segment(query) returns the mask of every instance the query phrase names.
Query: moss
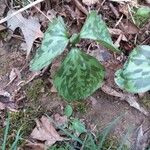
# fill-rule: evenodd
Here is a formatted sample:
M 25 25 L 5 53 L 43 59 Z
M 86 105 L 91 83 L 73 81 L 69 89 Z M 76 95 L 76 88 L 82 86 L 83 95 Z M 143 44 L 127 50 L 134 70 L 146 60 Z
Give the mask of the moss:
M 41 79 L 37 79 L 29 84 L 25 89 L 27 96 L 27 100 L 25 103 L 24 109 L 19 111 L 20 112 L 14 112 L 10 113 L 10 123 L 9 134 L 7 142 L 7 147 L 9 148 L 12 144 L 15 138 L 17 131 L 21 128 L 22 133 L 22 137 L 23 139 L 28 137 L 31 133 L 36 124 L 35 122 L 35 118 L 40 118 L 43 114 L 47 113 L 48 114 L 46 109 L 41 105 L 40 96 L 41 93 L 40 92 L 43 87 L 44 87 L 44 83 Z M 22 140 L 20 144 L 24 143 L 23 142 Z
M 82 101 L 78 102 L 73 102 L 72 104 L 74 108 L 75 111 L 81 113 L 81 114 L 85 114 L 87 112 L 88 108 L 87 103 L 85 101 Z
M 45 84 L 42 79 L 36 79 L 38 80 L 34 80 L 31 84 L 27 86 L 25 90 L 26 92 L 27 99 L 30 100 L 34 101 L 37 100 L 40 95 L 41 92 L 39 91 L 43 90 L 41 89 L 45 87 Z
M 24 138 L 28 137 L 31 133 L 31 132 L 36 124 L 35 122 L 35 118 L 39 118 L 40 117 L 45 113 L 46 113 L 44 109 L 40 106 L 36 106 L 34 107 L 30 106 L 25 109 L 18 112 L 14 112 L 10 114 L 10 123 L 9 134 L 7 142 L 9 146 L 7 147 L 11 146 L 15 138 L 17 132 L 21 127 L 22 134 L 22 138 Z
M 119 147 L 121 143 L 119 143 L 119 141 L 115 138 L 111 137 L 111 138 L 106 139 L 106 141 L 105 141 L 103 146 L 103 150 L 106 150 L 111 148 L 111 150 L 117 150 Z M 124 144 L 121 150 L 129 150 L 129 148 L 125 145 Z

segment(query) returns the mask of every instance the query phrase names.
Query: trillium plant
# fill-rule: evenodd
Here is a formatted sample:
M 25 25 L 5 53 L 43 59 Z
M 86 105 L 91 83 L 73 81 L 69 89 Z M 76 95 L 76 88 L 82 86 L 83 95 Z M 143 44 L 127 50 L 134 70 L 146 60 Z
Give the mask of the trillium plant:
M 87 54 L 80 49 L 75 46 L 81 39 L 88 39 L 93 40 L 99 43 L 103 46 L 114 52 L 122 52 L 114 46 L 112 40 L 105 23 L 99 15 L 93 10 L 88 16 L 80 32 L 80 33 L 69 36 L 64 22 L 61 17 L 55 18 L 52 23 L 50 23 L 48 28 L 45 33 L 43 41 L 34 58 L 30 64 L 30 69 L 33 71 L 37 71 L 42 69 L 52 63 L 53 60 L 59 55 L 67 48 L 69 49 L 69 52 L 65 59 L 62 63 L 59 69 L 56 73 L 54 77 L 53 82 L 59 94 L 64 98 L 68 100 L 74 100 L 83 99 L 91 95 L 95 91 L 103 85 L 105 74 L 105 70 L 102 64 L 95 58 Z M 129 92 L 136 93 L 145 92 L 150 90 L 150 46 L 145 45 L 141 45 L 136 47 L 131 53 L 128 59 L 122 69 L 118 70 L 114 79 L 116 83 L 120 88 Z

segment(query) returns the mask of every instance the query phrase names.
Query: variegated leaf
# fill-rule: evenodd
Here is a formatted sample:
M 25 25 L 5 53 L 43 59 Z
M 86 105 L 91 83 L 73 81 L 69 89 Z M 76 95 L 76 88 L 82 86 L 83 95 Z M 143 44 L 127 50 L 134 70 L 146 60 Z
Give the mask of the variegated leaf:
M 95 40 L 97 41 L 105 47 L 116 52 L 119 52 L 119 49 L 118 49 L 114 46 L 110 35 L 106 25 L 104 21 L 102 20 L 101 16 L 97 15 L 98 14 L 94 11 L 92 11 L 88 16 L 82 29 L 80 33 L 80 38 L 86 39 L 90 39 Z
M 124 65 L 124 67 L 116 72 L 116 74 L 115 81 L 118 86 L 123 89 L 129 92 L 134 93 L 138 93 L 145 92 L 149 90 L 150 90 L 150 46 L 146 45 L 142 45 L 135 48 L 131 53 L 127 61 Z
M 54 20 L 52 23 L 50 23 L 48 28 L 46 32 L 45 31 L 44 39 L 43 39 L 41 47 L 38 49 L 36 54 L 34 58 L 31 62 L 30 68 L 32 69 L 30 70 L 36 71 L 40 70 L 45 67 L 49 65 L 53 60 L 56 57 L 62 53 L 67 45 L 69 40 L 68 37 L 64 22 L 63 23 L 63 19 L 60 17 L 59 17 L 55 19 Z
M 62 64 L 62 65 L 59 70 L 56 74 L 54 80 L 54 84 L 60 95 L 64 98 L 70 100 L 74 100 L 83 99 L 89 96 L 90 95 L 101 86 L 103 81 L 105 72 L 104 71 L 104 67 L 99 63 L 97 59 L 83 52 L 76 48 L 72 48 L 72 49 Z

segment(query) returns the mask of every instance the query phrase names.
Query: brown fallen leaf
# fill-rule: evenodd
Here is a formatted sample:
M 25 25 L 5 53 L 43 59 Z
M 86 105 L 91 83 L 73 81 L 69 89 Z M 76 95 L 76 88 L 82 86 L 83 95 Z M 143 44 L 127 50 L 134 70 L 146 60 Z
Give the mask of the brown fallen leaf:
M 101 87 L 101 89 L 102 91 L 109 95 L 110 95 L 120 98 L 120 100 L 124 100 L 125 101 L 132 107 L 136 109 L 145 115 L 148 116 L 150 115 L 148 111 L 140 105 L 137 101 L 137 97 L 131 94 L 127 94 L 125 93 L 119 92 L 105 84 Z
M 16 68 L 12 68 L 12 69 L 9 76 L 9 80 L 10 80 L 5 87 L 6 88 L 7 87 L 17 78 L 21 79 L 21 75 L 20 71 Z
M 5 109 L 5 105 L 4 104 L 0 102 L 0 110 L 4 110 Z
M 150 0 L 146 0 L 147 4 L 150 4 Z
M 46 147 L 47 146 L 50 146 L 54 144 L 57 141 L 62 141 L 64 138 L 60 136 L 53 126 L 53 125 L 49 120 L 47 117 L 44 116 L 43 115 L 39 121 L 37 118 L 36 123 L 37 125 L 32 132 L 31 135 L 32 138 L 37 140 L 45 142 Z
M 129 21 L 126 23 L 121 22 L 120 25 L 120 29 L 126 34 L 137 34 L 139 31 L 140 30 L 136 27 L 137 26 L 133 24 L 133 23 Z
M 6 27 L 2 25 L 0 25 L 0 31 L 2 31 L 6 29 Z
M 113 35 L 119 35 L 124 33 L 119 29 L 112 28 L 108 28 L 110 34 Z
M 12 69 L 9 76 L 10 81 L 11 81 L 18 77 L 21 78 L 21 76 L 20 71 L 16 68 L 12 68 Z
M 36 39 L 40 37 L 43 37 L 43 33 L 40 29 L 41 26 L 37 19 L 33 18 L 33 17 L 28 19 L 24 18 L 21 13 L 19 13 L 8 20 L 7 23 L 8 28 L 9 28 L 13 31 L 17 28 L 19 27 L 21 29 L 25 39 L 27 46 L 27 58 L 30 53 L 32 46 L 35 40 Z M 15 12 L 15 10 L 10 10 L 7 15 L 8 16 Z
M 136 133 L 136 137 L 135 142 L 133 146 L 135 149 L 136 150 L 146 150 L 146 149 L 148 146 L 149 136 L 150 132 L 149 131 L 150 129 L 149 129 L 146 131 L 143 130 L 143 124 L 141 124 L 137 129 L 135 132 Z

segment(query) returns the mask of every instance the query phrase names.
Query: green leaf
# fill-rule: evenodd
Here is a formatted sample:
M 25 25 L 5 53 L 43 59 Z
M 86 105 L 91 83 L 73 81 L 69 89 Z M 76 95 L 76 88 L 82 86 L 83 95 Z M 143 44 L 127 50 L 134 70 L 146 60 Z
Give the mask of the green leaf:
M 145 6 L 140 6 L 142 7 L 138 8 L 133 16 L 135 21 L 136 25 L 140 27 L 144 25 L 148 20 L 149 18 L 150 20 L 150 8 Z
M 75 119 L 71 122 L 72 124 L 71 128 L 80 134 L 86 132 L 86 130 L 85 126 L 80 120 L 76 119 Z
M 145 92 L 149 90 L 150 90 L 150 46 L 146 45 L 142 45 L 135 48 L 131 53 L 128 59 L 124 65 L 124 67 L 116 72 L 115 82 L 120 88 L 132 93 L 138 93 Z
M 86 39 L 90 39 L 95 40 L 102 44 L 105 47 L 116 52 L 119 52 L 120 50 L 116 48 L 113 44 L 112 40 L 106 25 L 104 21 L 102 20 L 101 16 L 97 15 L 98 14 L 94 11 L 92 11 L 88 16 L 82 29 L 80 33 L 80 38 Z
M 38 49 L 36 54 L 33 60 L 31 61 L 30 68 L 32 71 L 36 71 L 40 70 L 45 67 L 49 65 L 53 60 L 56 57 L 62 53 L 67 45 L 69 40 L 67 34 L 66 30 L 65 25 L 62 18 L 60 17 L 59 17 L 55 19 L 54 20 L 52 23 L 50 23 L 48 28 L 46 32 L 45 31 L 44 39 L 43 39 L 41 47 Z
M 2 150 L 6 150 L 6 146 L 8 135 L 10 124 L 10 114 L 8 112 L 8 118 L 6 120 L 6 126 L 4 136 L 3 140 L 4 138 L 2 146 Z
M 72 49 L 62 64 L 62 65 L 56 74 L 54 80 L 54 84 L 57 90 L 62 97 L 69 100 L 74 100 L 83 99 L 87 97 L 100 87 L 102 86 L 102 83 L 104 79 L 104 73 L 105 75 L 104 68 L 100 63 L 99 63 L 97 59 L 83 52 L 76 48 L 72 48 Z
M 70 117 L 72 115 L 73 111 L 72 107 L 70 106 L 72 105 L 68 105 L 65 107 L 64 114 L 68 117 Z

